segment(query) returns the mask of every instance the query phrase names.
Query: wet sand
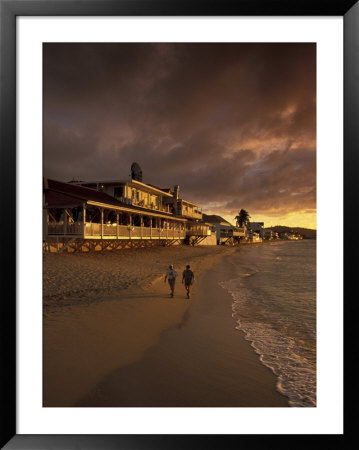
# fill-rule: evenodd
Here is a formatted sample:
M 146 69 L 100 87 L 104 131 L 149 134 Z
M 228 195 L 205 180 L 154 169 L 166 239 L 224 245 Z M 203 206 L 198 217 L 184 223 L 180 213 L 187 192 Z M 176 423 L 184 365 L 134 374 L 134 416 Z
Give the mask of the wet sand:
M 91 407 L 162 406 L 180 407 L 185 406 L 288 406 L 287 399 L 278 393 L 275 388 L 276 380 L 271 371 L 260 363 L 259 358 L 240 332 L 235 329 L 235 323 L 231 315 L 231 297 L 217 283 L 231 277 L 230 253 L 239 249 L 224 249 L 207 250 L 198 248 L 189 250 L 173 249 L 174 253 L 166 253 L 176 265 L 176 256 L 184 258 L 178 266 L 190 263 L 197 276 L 191 300 L 186 300 L 184 286 L 178 282 L 174 299 L 168 297 L 169 288 L 158 275 L 154 282 L 115 291 L 111 295 L 93 296 L 93 289 L 90 296 L 69 297 L 45 302 L 44 319 L 44 406 L 87 406 Z M 159 252 L 147 255 L 157 261 Z M 119 257 L 111 254 L 110 259 Z M 70 286 L 71 275 L 67 280 Z
M 260 363 L 258 357 L 243 336 L 242 332 L 235 329 L 235 323 L 231 315 L 231 297 L 218 285 L 219 281 L 230 278 L 231 274 L 230 257 L 225 257 L 222 263 L 207 271 L 202 278 L 190 307 L 183 315 L 181 322 L 162 334 L 160 340 L 143 354 L 142 358 L 131 364 L 109 373 L 91 392 L 80 400 L 76 406 L 131 407 L 288 407 L 288 399 L 277 392 L 275 386 L 276 380 L 271 371 Z M 182 302 L 183 291 L 173 302 Z

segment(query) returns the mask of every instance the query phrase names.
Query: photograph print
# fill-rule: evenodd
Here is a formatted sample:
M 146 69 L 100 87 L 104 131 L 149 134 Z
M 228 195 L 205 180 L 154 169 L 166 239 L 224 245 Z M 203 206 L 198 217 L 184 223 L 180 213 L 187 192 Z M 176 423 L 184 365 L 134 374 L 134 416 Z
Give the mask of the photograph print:
M 316 407 L 316 43 L 43 43 L 43 407 Z

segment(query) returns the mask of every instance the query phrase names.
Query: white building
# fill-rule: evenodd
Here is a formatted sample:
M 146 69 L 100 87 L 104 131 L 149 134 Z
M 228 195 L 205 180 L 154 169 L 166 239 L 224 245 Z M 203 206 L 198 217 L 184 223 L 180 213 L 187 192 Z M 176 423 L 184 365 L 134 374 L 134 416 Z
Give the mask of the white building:
M 248 222 L 247 227 L 247 229 L 249 237 L 254 233 L 258 234 L 263 240 L 264 234 L 264 222 Z
M 216 215 L 211 215 L 203 214 L 203 220 L 207 223 L 211 223 L 211 231 L 216 234 L 217 244 L 231 245 L 238 244 L 241 237 L 245 237 L 245 229 L 240 227 L 235 226 L 220 216 Z
M 269 228 L 264 228 L 263 231 L 263 238 L 267 240 L 272 240 L 279 239 L 279 234 L 273 230 Z

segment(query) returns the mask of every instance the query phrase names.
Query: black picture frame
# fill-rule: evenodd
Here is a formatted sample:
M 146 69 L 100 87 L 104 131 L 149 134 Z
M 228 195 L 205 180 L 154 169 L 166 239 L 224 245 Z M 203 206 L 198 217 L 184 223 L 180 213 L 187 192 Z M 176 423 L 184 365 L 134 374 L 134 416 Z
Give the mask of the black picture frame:
M 344 284 L 348 294 L 352 292 L 350 284 L 355 280 L 356 264 L 351 263 L 357 244 L 355 229 L 357 214 L 355 199 L 359 146 L 359 4 L 358 0 L 300 0 L 296 2 L 281 0 L 203 0 L 0 0 L 0 84 L 0 158 L 2 205 L 4 213 L 1 223 L 2 247 L 7 263 L 1 270 L 2 291 L 1 306 L 1 394 L 0 401 L 2 413 L 0 448 L 13 449 L 70 449 L 74 448 L 93 449 L 153 449 L 216 448 L 221 449 L 262 445 L 268 448 L 268 440 L 273 441 L 272 445 L 281 448 L 288 445 L 287 441 L 295 439 L 299 445 L 314 443 L 328 437 L 336 448 L 344 447 L 344 438 L 354 431 L 355 414 L 345 416 L 344 435 L 155 435 L 16 435 L 16 238 L 15 234 L 16 212 L 16 17 L 23 16 L 320 16 L 343 16 L 344 23 L 344 224 L 351 224 L 354 230 L 344 242 Z M 355 294 L 346 305 L 344 313 L 347 344 L 356 340 Z M 355 373 L 355 349 L 346 347 L 344 352 L 345 360 L 345 374 Z M 352 389 L 346 388 L 343 402 L 348 406 Z M 342 238 L 340 231 L 336 238 Z

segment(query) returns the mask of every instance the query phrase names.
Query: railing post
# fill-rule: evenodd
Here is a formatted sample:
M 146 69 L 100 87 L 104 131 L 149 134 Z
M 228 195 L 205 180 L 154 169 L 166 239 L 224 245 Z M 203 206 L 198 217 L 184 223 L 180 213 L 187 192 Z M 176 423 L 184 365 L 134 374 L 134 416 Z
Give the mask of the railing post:
M 120 238 L 119 237 L 119 214 L 117 211 L 116 216 L 116 239 Z
M 82 214 L 83 230 L 83 236 L 81 237 L 85 238 L 86 230 L 86 208 L 85 203 L 83 203 Z
M 104 212 L 102 207 L 101 210 L 101 229 L 100 231 L 101 235 L 101 239 L 103 239 L 103 226 Z

